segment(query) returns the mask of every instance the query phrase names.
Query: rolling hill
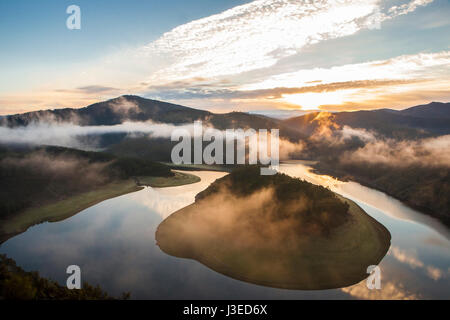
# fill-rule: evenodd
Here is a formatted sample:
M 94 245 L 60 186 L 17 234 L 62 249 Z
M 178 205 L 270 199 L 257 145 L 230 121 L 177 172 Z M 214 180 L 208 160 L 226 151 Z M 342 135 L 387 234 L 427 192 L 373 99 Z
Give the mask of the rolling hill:
M 368 111 L 340 112 L 331 114 L 332 121 L 340 127 L 347 126 L 354 128 L 360 128 L 374 131 L 386 137 L 402 139 L 409 138 L 418 138 L 450 134 L 450 103 L 441 103 L 433 102 L 429 104 L 413 107 L 400 111 L 388 109 L 383 109 Z M 321 121 L 314 121 L 320 113 L 316 112 L 301 116 L 284 120 L 285 124 L 294 129 L 298 130 L 304 134 L 309 136 L 321 125 Z
M 25 126 L 37 122 L 70 122 L 79 124 L 84 126 L 91 125 L 113 125 L 122 123 L 126 121 L 144 121 L 151 120 L 155 122 L 172 123 L 184 123 L 193 121 L 206 119 L 210 114 L 209 112 L 164 102 L 142 98 L 137 96 L 125 95 L 120 97 L 106 101 L 93 104 L 83 108 L 77 109 L 67 108 L 63 109 L 45 110 L 7 116 L 0 120 L 1 125 L 10 127 Z
M 85 126 L 113 125 L 125 122 L 148 121 L 176 124 L 191 123 L 196 120 L 201 120 L 219 129 L 244 128 L 264 129 L 279 128 L 281 136 L 293 141 L 309 137 L 318 127 L 321 123 L 315 120 L 320 113 L 309 113 L 305 115 L 284 120 L 275 119 L 260 115 L 241 112 L 233 112 L 220 114 L 155 100 L 129 95 L 125 95 L 107 101 L 96 103 L 80 109 L 69 109 L 71 108 L 38 111 L 0 117 L 0 125 L 12 128 L 39 122 L 58 123 L 70 122 Z M 340 126 L 349 126 L 353 128 L 362 128 L 375 131 L 384 136 L 394 138 L 416 138 L 450 134 L 450 103 L 433 102 L 426 105 L 417 106 L 402 110 L 383 109 L 367 111 L 345 112 L 332 113 L 333 121 Z M 107 143 L 117 142 L 115 138 Z

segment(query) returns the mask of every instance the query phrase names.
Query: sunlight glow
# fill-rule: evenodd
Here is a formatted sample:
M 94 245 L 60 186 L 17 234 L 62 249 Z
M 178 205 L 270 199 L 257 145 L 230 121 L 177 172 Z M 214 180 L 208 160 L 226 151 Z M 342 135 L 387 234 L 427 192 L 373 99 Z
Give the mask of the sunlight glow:
M 303 110 L 314 110 L 323 105 L 338 105 L 344 103 L 345 94 L 344 90 L 340 91 L 331 92 L 311 93 L 305 93 L 297 94 L 283 95 L 283 100 L 287 102 L 301 106 Z

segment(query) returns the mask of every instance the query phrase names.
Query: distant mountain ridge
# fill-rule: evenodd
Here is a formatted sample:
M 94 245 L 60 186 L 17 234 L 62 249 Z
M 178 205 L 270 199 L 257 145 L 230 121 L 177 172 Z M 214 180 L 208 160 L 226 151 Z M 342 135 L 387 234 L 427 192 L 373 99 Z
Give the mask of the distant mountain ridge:
M 450 103 L 432 102 L 425 105 L 421 105 L 413 107 L 399 111 L 400 114 L 419 117 L 426 118 L 443 118 L 450 119 Z
M 90 105 L 86 107 L 78 109 L 69 108 L 38 111 L 6 116 L 1 120 L 0 124 L 4 126 L 14 127 L 19 126 L 26 126 L 32 123 L 41 121 L 54 122 L 73 122 L 82 125 L 113 125 L 122 123 L 125 121 L 144 121 L 151 120 L 159 122 L 182 123 L 205 118 L 210 115 L 210 112 L 191 108 L 165 102 L 143 98 L 138 96 L 125 95 L 120 97 Z
M 143 98 L 138 96 L 126 95 L 109 100 L 93 104 L 83 108 L 78 109 L 64 108 L 66 109 L 45 110 L 6 116 L 2 119 L 0 117 L 0 125 L 12 128 L 28 125 L 41 122 L 48 123 L 65 123 L 69 122 L 83 126 L 106 125 L 114 125 L 129 121 L 133 122 L 140 121 L 150 121 L 162 123 L 179 124 L 191 123 L 197 120 L 200 120 L 222 130 L 234 128 L 275 129 L 277 128 L 281 130 L 281 135 L 291 139 L 296 140 L 304 138 L 298 131 L 288 127 L 282 121 L 261 115 L 254 115 L 242 112 L 233 112 L 222 114 L 218 114 L 203 110 L 196 109 L 160 101 Z
M 94 125 L 114 125 L 129 121 L 148 121 L 177 124 L 190 123 L 196 120 L 202 120 L 219 129 L 236 128 L 245 128 L 264 129 L 279 128 L 282 132 L 282 136 L 287 137 L 291 140 L 297 140 L 311 135 L 320 123 L 314 120 L 320 112 L 315 112 L 284 120 L 270 118 L 266 116 L 241 112 L 233 112 L 221 114 L 160 101 L 148 99 L 132 95 L 125 95 L 107 101 L 96 103 L 80 109 L 74 109 L 70 108 L 38 111 L 0 117 L 0 125 L 10 127 L 26 126 L 38 122 L 72 122 L 83 126 Z M 403 110 L 381 109 L 367 111 L 339 112 L 332 114 L 333 121 L 340 126 L 349 126 L 353 128 L 362 128 L 376 131 L 388 137 L 401 138 L 412 138 L 450 134 L 450 103 L 432 102 L 428 104 L 416 106 Z
M 433 102 L 429 104 L 417 106 L 402 110 L 385 109 L 381 109 L 366 111 L 342 112 L 334 113 L 330 115 L 333 122 L 342 127 L 347 126 L 354 128 L 360 128 L 368 130 L 372 130 L 388 137 L 398 138 L 402 139 L 407 138 L 412 138 L 450 134 L 450 103 L 445 103 Z M 320 125 L 320 121 L 314 121 L 319 114 L 318 112 L 284 120 L 285 124 L 300 131 L 306 135 L 312 134 Z

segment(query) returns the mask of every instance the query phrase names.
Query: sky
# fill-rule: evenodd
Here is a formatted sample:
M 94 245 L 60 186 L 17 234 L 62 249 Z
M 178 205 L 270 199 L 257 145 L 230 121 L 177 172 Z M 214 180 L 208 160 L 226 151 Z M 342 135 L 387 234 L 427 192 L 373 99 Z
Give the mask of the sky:
M 116 0 L 17 0 L 0 2 L 0 115 L 11 114 L 44 109 L 77 108 L 125 94 L 133 94 L 217 112 L 242 111 L 273 113 L 315 110 L 344 111 L 384 108 L 400 109 L 433 101 L 450 102 L 450 0 L 263 0 L 250 1 L 234 0 L 130 0 L 126 1 Z M 81 29 L 69 30 L 65 23 L 70 15 L 65 12 L 69 5 L 78 5 L 81 13 Z

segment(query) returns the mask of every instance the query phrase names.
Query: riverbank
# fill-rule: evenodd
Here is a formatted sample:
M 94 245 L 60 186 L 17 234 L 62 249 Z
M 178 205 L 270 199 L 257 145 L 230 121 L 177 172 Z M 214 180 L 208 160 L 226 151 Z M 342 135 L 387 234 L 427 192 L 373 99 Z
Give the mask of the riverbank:
M 365 176 L 356 174 L 355 172 L 351 173 L 340 169 L 324 165 L 317 161 L 316 163 L 309 164 L 313 170 L 313 172 L 319 175 L 328 175 L 345 182 L 353 181 L 370 188 L 384 193 L 400 201 L 408 207 L 428 216 L 438 220 L 446 226 L 450 228 L 450 216 L 448 216 L 448 210 L 439 210 L 437 211 L 430 207 L 425 205 L 427 203 L 429 206 L 432 201 L 426 201 L 425 196 L 429 199 L 433 189 L 433 184 L 426 186 L 422 189 L 420 187 L 416 187 L 417 181 L 420 181 L 420 177 L 416 178 L 409 173 L 402 176 L 400 172 L 396 177 L 380 179 L 372 179 Z M 389 186 L 394 182 L 391 181 L 399 181 L 400 177 L 407 182 L 403 183 L 405 188 L 393 188 Z M 443 193 L 442 197 L 445 197 L 444 188 L 435 191 Z M 429 184 L 424 179 L 423 183 L 424 185 Z M 409 183 L 409 179 L 415 183 Z
M 83 210 L 99 203 L 103 201 L 140 190 L 144 188 L 139 186 L 132 180 L 125 180 L 123 181 L 111 183 L 96 190 L 83 193 L 40 207 L 30 208 L 10 216 L 6 219 L 0 220 L 0 244 L 13 236 L 24 232 L 31 226 L 45 222 L 55 222 L 64 220 L 78 213 Z
M 140 177 L 136 177 L 136 181 L 139 186 L 148 186 L 156 188 L 162 188 L 180 186 L 200 182 L 201 180 L 200 178 L 192 174 L 185 173 L 176 171 L 173 171 L 175 175 L 171 177 L 154 177 L 148 176 Z
M 157 177 L 147 176 L 124 180 L 111 183 L 92 191 L 82 193 L 48 204 L 38 207 L 33 207 L 9 216 L 0 220 L 0 244 L 12 237 L 26 231 L 29 227 L 46 222 L 56 222 L 64 220 L 86 209 L 103 201 L 123 195 L 141 190 L 146 186 L 150 186 L 156 188 L 161 188 L 178 186 L 200 182 L 200 178 L 192 174 L 183 173 L 174 171 L 174 175 L 170 177 Z
M 230 172 L 238 166 L 236 165 L 219 165 L 215 164 L 211 165 L 203 164 L 179 164 L 181 165 L 174 164 L 170 162 L 160 162 L 163 164 L 169 167 L 174 170 L 193 171 L 213 171 L 226 172 Z

